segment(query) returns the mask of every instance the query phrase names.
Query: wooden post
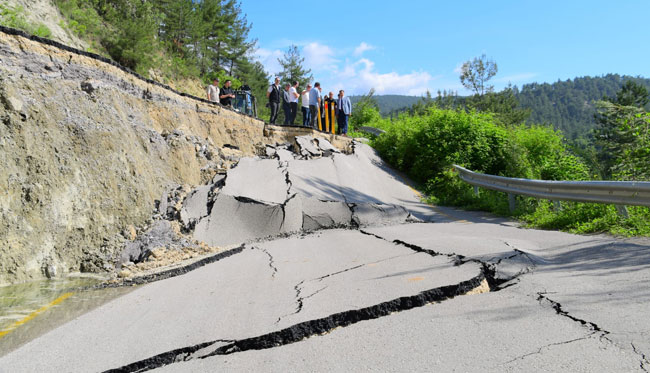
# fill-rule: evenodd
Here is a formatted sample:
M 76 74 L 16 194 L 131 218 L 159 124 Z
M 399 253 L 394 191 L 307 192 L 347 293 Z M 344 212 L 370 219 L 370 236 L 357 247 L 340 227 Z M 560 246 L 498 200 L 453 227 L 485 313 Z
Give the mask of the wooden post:
M 511 193 L 508 193 L 508 197 L 509 207 L 510 213 L 514 213 L 514 212 L 516 208 L 516 195 Z

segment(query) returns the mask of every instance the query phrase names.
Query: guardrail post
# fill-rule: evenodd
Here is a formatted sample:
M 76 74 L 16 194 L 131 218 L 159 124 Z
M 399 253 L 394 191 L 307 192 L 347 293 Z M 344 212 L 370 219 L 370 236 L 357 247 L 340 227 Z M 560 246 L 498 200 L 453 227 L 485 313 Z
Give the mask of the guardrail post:
M 557 200 L 552 200 L 554 206 L 554 210 L 557 211 L 562 211 L 562 206 L 561 201 Z
M 508 197 L 509 207 L 510 213 L 514 213 L 514 212 L 516 208 L 516 198 L 515 194 L 511 193 L 508 193 Z
M 479 192 L 479 187 L 477 186 L 473 186 L 474 193 L 476 197 L 479 197 L 480 193 Z
M 622 205 L 615 205 L 618 213 L 620 216 L 626 219 L 628 219 L 629 218 L 629 214 L 627 209 L 626 206 Z

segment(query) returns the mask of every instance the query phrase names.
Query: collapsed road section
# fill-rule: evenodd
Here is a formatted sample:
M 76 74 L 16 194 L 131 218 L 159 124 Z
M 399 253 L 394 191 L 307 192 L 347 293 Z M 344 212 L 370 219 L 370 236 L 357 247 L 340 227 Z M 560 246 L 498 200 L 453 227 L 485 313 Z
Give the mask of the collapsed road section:
M 215 176 L 208 184 L 192 189 L 173 186 L 161 197 L 154 222 L 142 235 L 126 245 L 119 264 L 123 267 L 122 277 L 129 278 L 139 273 L 138 267 L 150 268 L 145 263 L 159 258 L 159 251 L 195 250 L 205 247 L 231 247 L 246 243 L 304 232 L 336 228 L 354 228 L 432 220 L 434 212 L 423 204 L 412 190 L 398 180 L 385 168 L 379 167 L 383 163 L 369 146 L 355 141 L 351 154 L 345 154 L 324 139 L 299 135 L 293 144 L 268 145 L 263 156 L 243 158 L 225 174 Z

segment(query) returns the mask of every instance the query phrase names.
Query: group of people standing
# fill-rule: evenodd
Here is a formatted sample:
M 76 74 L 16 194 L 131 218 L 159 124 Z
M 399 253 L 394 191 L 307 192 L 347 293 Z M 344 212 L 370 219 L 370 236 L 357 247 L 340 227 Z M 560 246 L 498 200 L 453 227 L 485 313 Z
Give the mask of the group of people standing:
M 280 78 L 276 77 L 273 84 L 271 84 L 267 91 L 271 113 L 269 122 L 274 125 L 279 112 L 281 102 L 285 117 L 284 125 L 293 125 L 298 111 L 298 102 L 301 101 L 301 106 L 303 117 L 303 126 L 318 129 L 323 129 L 322 124 L 329 122 L 332 128 L 335 118 L 338 124 L 339 134 L 346 136 L 348 128 L 348 123 L 352 110 L 352 106 L 349 98 L 345 96 L 344 90 L 340 90 L 337 98 L 333 98 L 335 93 L 331 92 L 323 98 L 320 83 L 316 82 L 313 87 L 309 84 L 299 93 L 299 84 L 296 80 L 292 84 L 286 83 L 283 90 L 280 85 Z M 331 127 L 328 132 L 334 132 Z
M 226 80 L 223 88 L 219 88 L 219 79 L 215 78 L 212 84 L 208 86 L 207 91 L 207 99 L 212 102 L 219 103 L 225 106 L 232 106 L 232 100 L 235 96 L 234 92 L 231 87 L 231 80 Z

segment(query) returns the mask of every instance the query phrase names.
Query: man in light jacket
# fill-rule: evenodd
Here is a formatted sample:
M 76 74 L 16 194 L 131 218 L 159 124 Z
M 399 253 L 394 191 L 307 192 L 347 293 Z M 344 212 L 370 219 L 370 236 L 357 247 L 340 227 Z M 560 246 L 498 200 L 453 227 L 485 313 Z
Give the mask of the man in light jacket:
M 309 105 L 310 111 L 311 127 L 318 130 L 318 118 L 319 114 L 318 107 L 321 103 L 321 95 L 320 91 L 321 91 L 320 83 L 316 82 L 313 87 L 309 94 Z
M 348 126 L 348 122 L 352 111 L 352 107 L 350 99 L 344 95 L 344 90 L 340 90 L 339 92 L 337 105 L 339 130 L 341 135 L 347 136 Z
M 209 85 L 207 89 L 207 99 L 212 102 L 217 103 L 219 102 L 219 90 L 220 92 L 219 85 L 219 80 L 220 79 L 216 78 L 213 80 L 213 84 Z

